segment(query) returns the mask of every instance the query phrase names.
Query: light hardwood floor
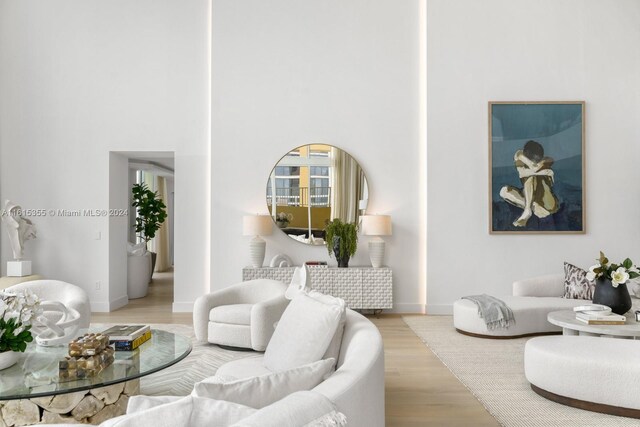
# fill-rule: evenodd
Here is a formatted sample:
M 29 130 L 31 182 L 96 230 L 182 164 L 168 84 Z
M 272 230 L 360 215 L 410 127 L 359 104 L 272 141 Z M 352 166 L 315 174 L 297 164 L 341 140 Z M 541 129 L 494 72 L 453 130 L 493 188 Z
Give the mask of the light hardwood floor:
M 454 426 L 472 427 L 498 426 L 497 422 L 421 341 L 402 320 L 401 315 L 383 315 L 378 318 L 370 317 L 382 334 L 385 350 L 386 426 L 393 427 L 439 426 L 443 427 Z M 109 323 L 128 322 L 192 324 L 191 313 L 172 313 L 171 306 L 173 299 L 173 273 L 156 273 L 147 297 L 131 301 L 126 307 L 110 313 L 92 313 L 92 322 Z

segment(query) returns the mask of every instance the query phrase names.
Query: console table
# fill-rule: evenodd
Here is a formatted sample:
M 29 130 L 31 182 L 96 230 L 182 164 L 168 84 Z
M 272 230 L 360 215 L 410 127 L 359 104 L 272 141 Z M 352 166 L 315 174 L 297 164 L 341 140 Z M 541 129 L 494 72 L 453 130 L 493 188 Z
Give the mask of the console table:
M 387 267 L 376 268 L 370 267 L 351 267 L 347 268 L 325 267 L 310 267 L 311 281 L 312 288 L 323 293 L 342 298 L 350 309 L 370 309 L 374 310 L 391 309 L 393 305 L 392 270 Z M 259 268 L 245 267 L 243 271 L 243 281 L 258 279 L 271 279 L 289 283 L 296 267 L 265 267 Z

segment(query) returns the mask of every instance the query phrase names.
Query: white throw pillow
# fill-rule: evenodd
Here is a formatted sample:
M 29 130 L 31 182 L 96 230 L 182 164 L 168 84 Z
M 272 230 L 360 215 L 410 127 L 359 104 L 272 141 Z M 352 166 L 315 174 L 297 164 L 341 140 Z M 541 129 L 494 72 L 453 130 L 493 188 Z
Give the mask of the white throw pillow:
M 188 396 L 165 403 L 155 402 L 161 404 L 107 421 L 101 426 L 118 427 L 209 427 L 213 426 L 220 427 L 230 426 L 254 414 L 257 410 L 240 404 L 219 400 L 214 400 L 193 396 Z
M 310 291 L 307 295 L 325 304 L 342 306 L 342 310 L 339 323 L 335 333 L 323 357 L 324 359 L 333 358 L 336 360 L 336 366 L 339 359 L 340 351 L 346 323 L 346 307 L 344 302 L 342 299 L 328 295 L 326 295 L 316 291 Z
M 233 425 L 232 427 L 257 427 L 312 426 L 317 427 L 323 425 L 338 427 L 344 426 L 344 416 L 336 414 L 336 406 L 326 397 L 318 392 L 310 391 L 303 391 L 294 393 L 273 404 L 262 409 Z M 329 421 L 325 424 L 318 424 L 323 421 Z M 329 424 L 335 421 L 335 424 Z
M 290 370 L 263 375 L 255 377 L 228 382 L 223 378 L 215 376 L 195 384 L 192 395 L 228 401 L 258 409 L 262 408 L 280 400 L 289 395 L 298 391 L 305 391 L 310 390 L 322 382 L 327 374 L 331 372 L 335 363 L 335 359 L 325 359 Z
M 272 372 L 287 370 L 320 360 L 327 350 L 338 328 L 342 314 L 345 309 L 344 301 L 336 298 L 336 304 L 328 304 L 309 295 L 302 293 L 293 299 L 284 312 L 265 351 L 264 360 L 264 366 Z

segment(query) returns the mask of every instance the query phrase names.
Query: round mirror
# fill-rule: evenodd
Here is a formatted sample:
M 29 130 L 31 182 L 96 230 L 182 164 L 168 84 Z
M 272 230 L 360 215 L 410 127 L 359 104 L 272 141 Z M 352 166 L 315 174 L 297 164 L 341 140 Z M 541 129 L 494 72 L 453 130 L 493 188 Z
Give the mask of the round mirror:
M 364 173 L 358 162 L 346 152 L 334 146 L 323 144 L 309 144 L 295 148 L 282 157 L 272 170 L 267 183 L 266 194 L 267 207 L 277 227 L 294 240 L 311 245 L 324 245 L 324 229 L 327 222 L 337 218 L 344 222 L 357 223 L 360 216 L 365 213 L 369 195 L 368 184 Z

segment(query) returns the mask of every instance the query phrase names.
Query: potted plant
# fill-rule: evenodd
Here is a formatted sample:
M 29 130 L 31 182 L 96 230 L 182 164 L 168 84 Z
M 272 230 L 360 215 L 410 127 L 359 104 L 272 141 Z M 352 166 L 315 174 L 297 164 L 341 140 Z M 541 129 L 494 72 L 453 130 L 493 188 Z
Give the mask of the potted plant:
M 354 255 L 357 249 L 357 239 L 358 225 L 354 223 L 345 223 L 336 218 L 332 221 L 327 222 L 325 229 L 325 242 L 330 257 L 333 253 L 338 263 L 338 267 L 348 267 L 349 258 Z
M 279 228 L 286 228 L 289 224 L 289 222 L 293 219 L 293 215 L 289 213 L 281 212 L 276 215 L 276 223 Z
M 141 184 L 135 184 L 132 188 L 133 201 L 131 206 L 136 208 L 137 215 L 136 218 L 135 231 L 146 243 L 154 237 L 167 217 L 166 206 L 162 201 L 159 195 L 148 188 L 145 182 Z M 151 251 L 152 265 L 150 276 L 152 275 L 155 268 L 157 254 Z
M 18 358 L 18 353 L 26 351 L 27 343 L 33 342 L 33 337 L 31 331 L 31 323 L 40 313 L 40 301 L 38 297 L 30 291 L 26 291 L 21 293 L 0 292 L 0 370 L 8 368 L 17 362 Z
M 614 313 L 622 315 L 628 311 L 632 305 L 631 299 L 626 284 L 627 280 L 640 277 L 640 272 L 630 259 L 626 258 L 622 263 L 618 264 L 611 263 L 601 250 L 598 263 L 590 267 L 589 271 L 586 276 L 588 280 L 596 282 L 593 300 L 594 303 L 604 305 L 610 307 Z

